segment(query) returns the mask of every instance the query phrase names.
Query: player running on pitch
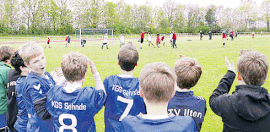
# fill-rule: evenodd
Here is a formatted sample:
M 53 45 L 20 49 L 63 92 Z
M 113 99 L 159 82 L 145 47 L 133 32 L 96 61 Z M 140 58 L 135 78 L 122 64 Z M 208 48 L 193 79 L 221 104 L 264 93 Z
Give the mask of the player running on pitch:
M 140 43 L 141 41 L 140 49 L 142 49 L 142 45 L 144 40 L 144 34 L 148 32 L 142 32 L 140 33 L 141 35 L 141 39 Z
M 47 45 L 46 44 L 45 49 L 49 44 L 49 48 L 51 48 L 50 45 L 50 38 L 48 36 Z
M 150 33 L 149 31 L 148 37 L 148 41 L 147 39 L 148 43 L 148 47 L 150 47 L 150 43 L 151 44 L 154 46 L 154 47 L 155 49 L 155 45 L 153 45 L 153 43 L 151 42 L 152 38 Z
M 203 34 L 202 30 L 201 32 L 200 30 L 200 40 L 202 40 Z
M 210 29 L 208 33 L 209 37 L 209 44 L 212 44 L 212 33 Z
M 163 46 L 165 46 L 165 40 L 164 42 L 165 37 L 164 33 L 161 39 L 162 43 L 163 41 Z
M 232 30 L 230 34 L 231 40 L 234 40 L 234 31 Z
M 224 31 L 223 31 L 222 35 L 223 43 L 223 48 L 225 48 L 226 35 Z

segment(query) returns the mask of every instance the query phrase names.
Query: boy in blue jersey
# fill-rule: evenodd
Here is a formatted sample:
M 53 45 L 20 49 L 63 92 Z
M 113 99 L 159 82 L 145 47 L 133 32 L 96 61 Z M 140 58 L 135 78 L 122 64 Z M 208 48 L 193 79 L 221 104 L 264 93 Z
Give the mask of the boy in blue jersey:
M 7 122 L 6 118 L 7 112 L 7 80 L 8 72 L 10 71 L 11 67 L 9 66 L 11 57 L 14 52 L 15 52 L 14 48 L 7 46 L 2 46 L 0 49 L 0 131 L 6 131 L 7 129 Z
M 176 92 L 173 98 L 169 101 L 168 108 L 168 113 L 173 113 L 174 115 L 181 116 L 189 116 L 193 118 L 195 120 L 198 132 L 201 130 L 202 122 L 204 121 L 204 117 L 206 112 L 206 101 L 203 97 L 195 96 L 193 91 L 190 91 L 191 88 L 195 86 L 199 79 L 202 73 L 202 70 L 200 65 L 197 61 L 196 59 L 180 55 L 180 59 L 176 61 L 174 68 L 177 77 L 176 81 L 177 85 Z
M 135 116 L 127 116 L 123 119 L 122 123 L 124 132 L 149 132 L 147 131 L 156 132 L 196 132 L 196 125 L 194 121 L 191 117 L 185 116 L 176 116 L 167 113 L 167 108 L 169 100 L 173 97 L 175 93 L 176 81 L 176 76 L 174 72 L 167 64 L 160 62 L 155 63 L 149 64 L 143 68 L 139 76 L 140 84 L 140 96 L 143 97 L 147 110 L 147 114 L 142 114 Z
M 134 116 L 140 113 L 145 113 L 145 106 L 143 100 L 139 95 L 139 79 L 133 76 L 133 72 L 139 58 L 138 52 L 136 47 L 131 41 L 127 44 L 122 46 L 119 51 L 118 56 L 118 63 L 121 68 L 121 74 L 117 75 L 112 75 L 108 77 L 104 80 L 104 86 L 106 90 L 107 94 L 107 98 L 105 104 L 104 118 L 105 122 L 105 132 L 118 132 L 122 130 L 121 122 L 123 118 L 129 114 Z
M 17 85 L 16 81 L 20 78 L 21 74 L 27 74 L 28 72 L 28 70 L 24 70 L 28 68 L 25 68 L 24 62 L 18 52 L 20 52 L 17 50 L 12 56 L 10 61 L 11 65 L 14 69 L 9 70 L 7 78 L 7 95 L 8 99 L 7 104 L 7 124 L 9 131 L 16 132 L 18 131 L 14 128 L 14 125 L 17 119 L 18 109 L 17 105 L 15 88 Z M 26 121 L 25 125 L 25 127 L 27 123 Z M 24 69 L 22 70 L 20 69 Z M 27 117 L 27 114 L 26 115 Z
M 23 85 L 22 90 L 22 95 L 25 106 L 27 110 L 28 116 L 29 118 L 27 126 L 27 131 L 36 132 L 44 132 L 53 131 L 53 123 L 51 119 L 50 121 L 51 116 L 50 115 L 46 109 L 46 95 L 49 90 L 53 86 L 55 85 L 55 81 L 54 81 L 52 76 L 47 72 L 46 71 L 46 60 L 42 46 L 39 45 L 34 42 L 29 42 L 21 47 L 20 51 L 19 55 L 20 54 L 24 61 L 26 66 L 28 67 L 30 71 L 28 75 L 25 79 L 22 85 Z
M 22 95 L 22 91 L 23 83 L 25 79 L 28 74 L 29 70 L 24 64 L 24 62 L 19 54 L 20 50 L 18 51 L 16 51 L 11 60 L 11 64 L 19 75 L 18 79 L 16 80 L 14 92 L 15 92 L 15 99 L 16 105 L 7 104 L 9 106 L 11 110 L 13 105 L 13 109 L 16 108 L 17 113 L 15 114 L 14 112 L 9 114 L 14 114 L 11 116 L 16 116 L 16 121 L 15 119 L 14 125 L 15 131 L 13 128 L 12 132 L 17 131 L 22 132 L 26 132 L 26 130 L 28 119 L 27 111 L 24 104 Z M 10 90 L 9 88 L 8 92 Z M 9 128 L 10 130 L 10 127 Z
M 96 128 L 94 118 L 95 114 L 97 114 L 103 106 L 106 99 L 106 94 L 105 89 L 99 74 L 94 63 L 89 59 L 85 56 L 77 52 L 71 52 L 68 54 L 63 56 L 61 66 L 64 76 L 67 81 L 67 85 L 63 87 L 57 85 L 51 89 L 48 93 L 47 98 L 47 109 L 51 115 L 53 120 L 56 132 L 61 132 L 69 130 L 75 132 L 95 132 Z M 93 87 L 87 87 L 81 88 L 86 78 L 86 73 L 88 68 L 88 64 L 90 65 L 91 71 L 94 75 L 96 85 L 96 89 Z

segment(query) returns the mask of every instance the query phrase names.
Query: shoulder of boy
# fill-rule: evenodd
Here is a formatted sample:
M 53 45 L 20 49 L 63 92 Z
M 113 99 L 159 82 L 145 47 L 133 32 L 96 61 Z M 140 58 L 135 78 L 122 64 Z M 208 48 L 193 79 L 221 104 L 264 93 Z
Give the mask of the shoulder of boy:
M 189 125 L 187 124 L 192 124 L 196 125 L 196 124 L 193 118 L 189 116 L 175 116 L 176 121 L 181 124 L 184 125 L 184 124 Z

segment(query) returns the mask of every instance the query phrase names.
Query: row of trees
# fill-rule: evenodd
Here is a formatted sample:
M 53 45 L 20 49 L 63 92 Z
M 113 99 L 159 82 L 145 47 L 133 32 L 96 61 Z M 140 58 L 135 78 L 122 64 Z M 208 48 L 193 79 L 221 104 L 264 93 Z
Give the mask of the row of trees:
M 174 0 L 165 0 L 162 7 L 155 7 L 147 2 L 143 5 L 130 5 L 121 0 L 117 2 L 110 2 L 103 0 L 0 0 L 0 35 L 21 34 L 73 34 L 75 29 L 80 28 L 113 28 L 116 35 L 117 34 L 123 33 L 127 34 L 138 33 L 142 31 L 149 31 L 153 33 L 168 33 L 173 30 L 177 32 L 183 32 L 196 33 L 201 30 L 206 32 L 210 29 L 215 32 L 221 31 L 221 29 L 230 28 L 239 31 L 249 31 L 257 29 L 259 21 L 266 24 L 268 27 L 262 30 L 269 31 L 270 10 L 270 0 L 264 0 L 262 4 L 258 6 L 255 1 L 249 0 L 241 0 L 240 6 L 236 8 L 225 8 L 222 6 L 210 5 L 206 7 L 200 7 L 195 4 L 184 5 Z

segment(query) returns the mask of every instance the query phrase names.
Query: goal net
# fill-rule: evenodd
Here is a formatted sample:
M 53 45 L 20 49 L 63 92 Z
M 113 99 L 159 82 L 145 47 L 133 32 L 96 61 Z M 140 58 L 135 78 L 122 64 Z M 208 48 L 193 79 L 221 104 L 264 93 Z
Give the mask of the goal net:
M 82 46 L 81 44 L 85 42 L 94 41 L 103 41 L 103 37 L 107 32 L 108 36 L 108 44 L 114 45 L 113 44 L 113 29 L 106 29 L 90 28 L 83 28 L 79 29 L 76 29 L 75 32 L 75 45 L 76 47 L 81 46 Z

